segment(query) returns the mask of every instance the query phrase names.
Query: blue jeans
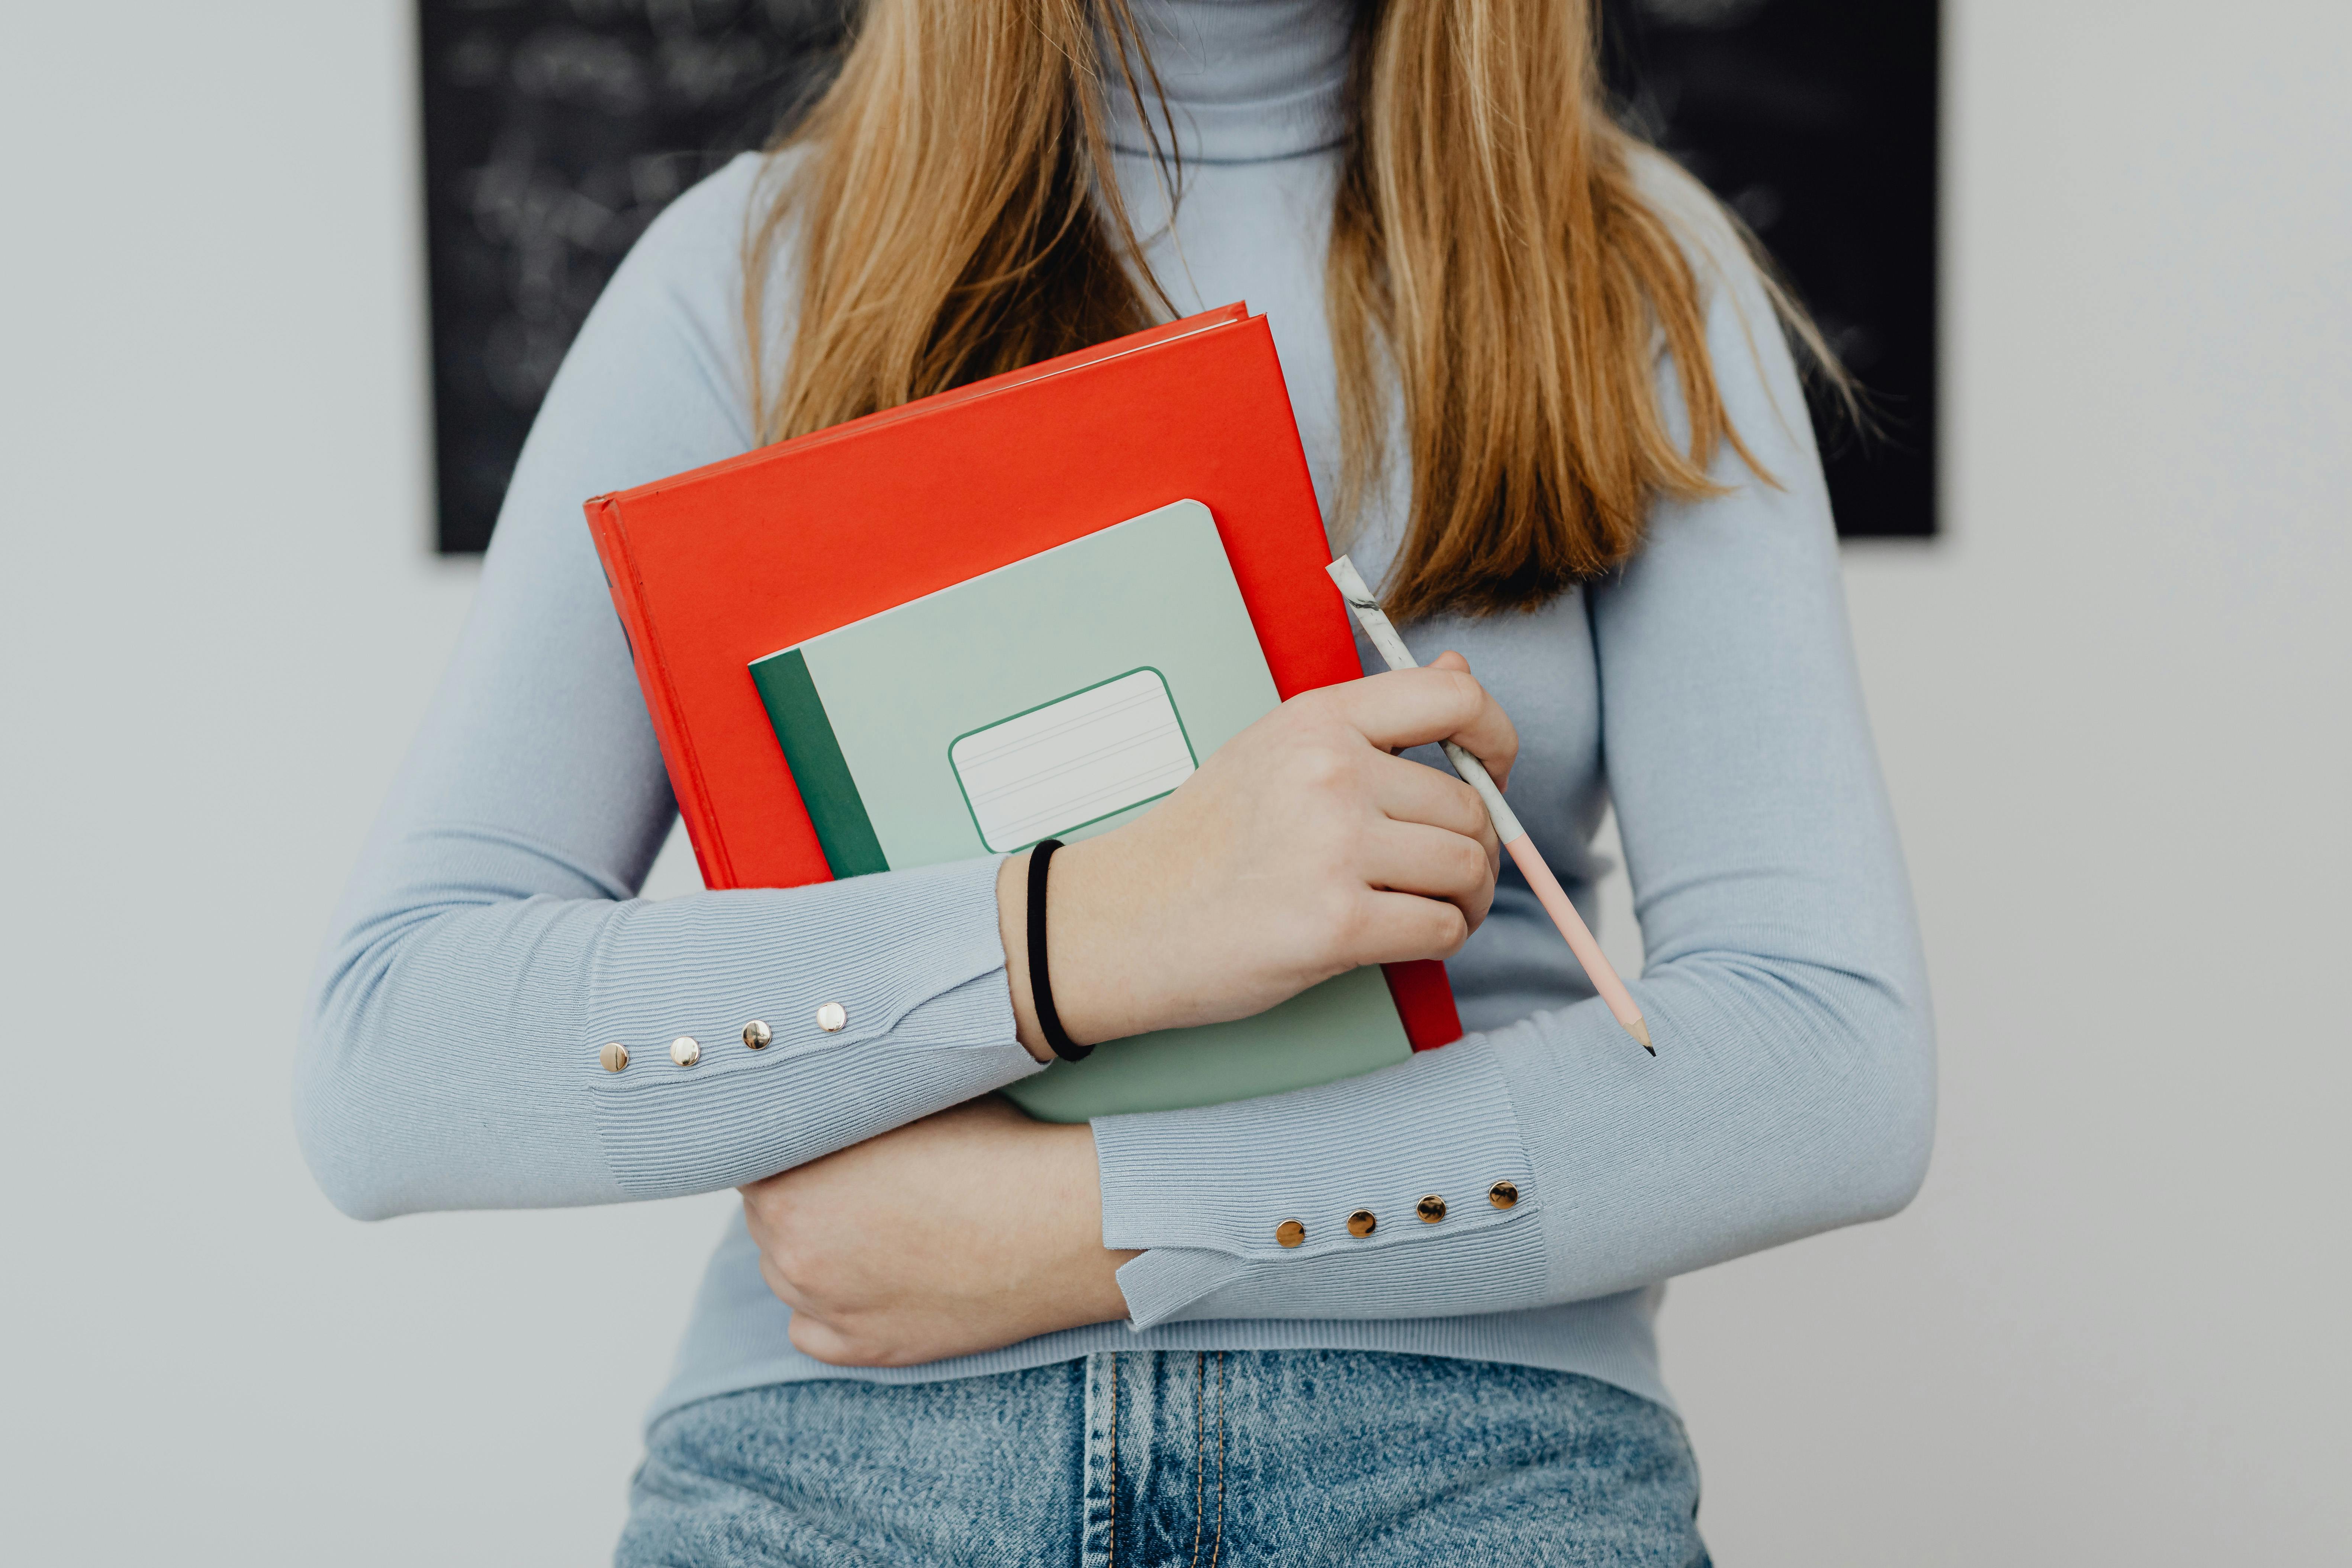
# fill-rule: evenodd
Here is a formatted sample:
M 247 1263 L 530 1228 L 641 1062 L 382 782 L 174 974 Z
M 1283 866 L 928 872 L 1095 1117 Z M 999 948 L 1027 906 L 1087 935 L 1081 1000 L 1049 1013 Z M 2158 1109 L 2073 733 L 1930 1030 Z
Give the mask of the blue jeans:
M 1707 1564 L 1696 1524 L 1698 1471 L 1678 1419 L 1654 1403 L 1588 1377 L 1496 1363 L 1360 1352 L 1110 1352 L 1008 1374 L 903 1385 L 842 1381 L 777 1384 L 688 1405 L 656 1424 L 615 1561 L 623 1568 L 734 1568 L 751 1564 L 1136 1565 L 1374 1565 Z

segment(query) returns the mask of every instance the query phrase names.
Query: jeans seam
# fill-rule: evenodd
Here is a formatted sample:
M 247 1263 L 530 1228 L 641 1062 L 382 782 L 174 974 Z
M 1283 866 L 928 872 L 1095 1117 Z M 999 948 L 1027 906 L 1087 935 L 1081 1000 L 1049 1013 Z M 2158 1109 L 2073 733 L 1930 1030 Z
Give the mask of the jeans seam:
M 1115 1568 L 1117 1543 L 1117 1508 L 1118 1494 L 1118 1355 L 1114 1351 L 1110 1358 L 1109 1481 L 1109 1524 L 1107 1568 Z
M 1195 1532 L 1190 1562 L 1192 1568 L 1197 1568 L 1202 1527 L 1204 1522 L 1205 1481 L 1204 1450 L 1206 1387 L 1205 1373 L 1206 1352 L 1196 1352 L 1195 1433 Z
M 1219 1378 L 1217 1396 L 1218 1416 L 1217 1429 L 1218 1440 L 1217 1460 L 1218 1479 L 1216 1526 L 1209 1568 L 1214 1568 L 1221 1553 L 1223 1520 L 1226 1488 L 1224 1458 L 1225 1441 L 1225 1408 L 1226 1352 L 1220 1350 L 1217 1353 L 1219 1364 Z

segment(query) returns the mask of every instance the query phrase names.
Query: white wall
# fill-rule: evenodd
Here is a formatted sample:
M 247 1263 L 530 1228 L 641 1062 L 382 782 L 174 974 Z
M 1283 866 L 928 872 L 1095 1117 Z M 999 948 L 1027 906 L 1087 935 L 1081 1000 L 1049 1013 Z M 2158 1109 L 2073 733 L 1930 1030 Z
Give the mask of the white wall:
M 1708 1477 L 1704 1523 L 1727 1564 L 2321 1562 L 2352 1538 L 2346 1294 L 2344 944 L 2352 466 L 2352 12 L 2330 0 L 2255 0 L 2220 11 L 2175 0 L 1952 0 L 1950 538 L 1850 555 L 1855 627 L 1928 935 L 1944 1046 L 1942 1138 L 1928 1189 L 1903 1218 L 1718 1268 L 1674 1288 L 1666 1344 Z M 572 1563 L 609 1552 L 636 1439 L 725 1197 L 601 1212 L 345 1222 L 309 1185 L 288 1126 L 288 1068 L 298 996 L 330 906 L 466 607 L 472 572 L 428 558 L 407 6 L 404 4 L 15 7 L 0 67 L 0 775 L 13 893 L 1 906 L 0 1539 L 23 1562 Z

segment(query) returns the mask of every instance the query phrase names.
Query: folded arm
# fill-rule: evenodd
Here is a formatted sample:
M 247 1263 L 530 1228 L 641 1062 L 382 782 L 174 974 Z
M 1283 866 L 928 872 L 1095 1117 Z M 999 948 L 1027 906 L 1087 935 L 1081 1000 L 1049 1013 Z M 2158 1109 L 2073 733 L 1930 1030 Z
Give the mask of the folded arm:
M 315 1173 L 338 1206 L 371 1217 L 424 1209 L 579 1204 L 714 1190 L 767 1175 L 1037 1070 L 1014 1037 L 991 860 L 796 889 L 708 893 L 653 903 L 633 898 L 676 816 L 666 773 L 580 506 L 583 499 L 735 454 L 750 447 L 734 289 L 711 277 L 739 249 L 748 163 L 681 197 L 638 246 L 600 301 L 552 387 L 513 479 L 467 628 L 346 895 L 305 1016 L 295 1092 L 298 1131 Z M 769 1025 L 773 1042 L 754 1053 L 740 1037 L 754 1018 Z M 847 1025 L 829 1034 L 814 1019 L 824 1003 L 841 1004 Z M 607 1072 L 599 1053 L 610 1042 L 629 1051 L 627 1068 Z M 694 1067 L 671 1060 L 677 1037 L 698 1042 Z
M 1654 1062 L 1629 1041 L 1597 1001 L 1544 1013 L 1367 1077 L 1259 1101 L 1097 1121 L 1106 1247 L 1147 1249 L 1118 1274 L 1136 1323 L 1222 1317 L 1421 1317 L 1523 1309 L 1605 1295 L 1903 1206 L 1922 1180 L 1932 1133 L 1935 1070 L 1925 974 L 1896 837 L 1873 752 L 1851 651 L 1828 502 L 1792 367 L 1751 273 L 1735 265 L 1713 310 L 1709 346 L 1732 418 L 1777 487 L 1727 453 L 1716 474 L 1729 494 L 1657 508 L 1646 549 L 1618 578 L 1590 589 L 1606 763 L 1648 959 L 1634 992 L 1658 1044 Z M 1307 1232 L 1302 1246 L 1282 1247 L 1276 1226 L 1295 1217 Z M 1351 1236 L 1345 1217 L 1360 1209 L 1378 1216 L 1370 1236 Z M 1443 1197 L 1445 1218 L 1423 1223 L 1416 1204 Z M 1508 1208 L 1487 1197 L 1499 1181 L 1518 1194 Z

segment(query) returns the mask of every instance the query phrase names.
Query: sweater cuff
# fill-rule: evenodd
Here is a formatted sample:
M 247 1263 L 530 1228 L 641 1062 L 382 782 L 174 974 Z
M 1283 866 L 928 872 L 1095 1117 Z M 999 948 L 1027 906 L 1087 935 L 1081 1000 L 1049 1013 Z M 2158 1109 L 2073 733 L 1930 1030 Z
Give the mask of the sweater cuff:
M 1218 1251 L 1167 1247 L 1148 1249 L 1118 1268 L 1115 1277 L 1129 1310 L 1129 1328 L 1139 1332 L 1177 1318 L 1186 1309 L 1244 1278 L 1250 1266 L 1243 1259 Z
M 1094 1121 L 1107 1247 L 1148 1249 L 1118 1273 L 1136 1328 L 1170 1321 L 1216 1297 L 1255 1316 L 1412 1316 L 1492 1309 L 1479 1303 L 1541 1290 L 1543 1268 L 1541 1206 L 1507 1084 L 1485 1037 L 1476 1036 L 1371 1074 L 1289 1093 L 1191 1110 L 1101 1118 Z
M 633 1198 L 674 1195 L 751 1182 L 994 1089 L 1042 1069 L 1018 1042 L 999 930 L 993 859 L 781 892 L 721 893 L 639 907 L 632 923 L 674 921 L 706 928 L 686 932 L 626 931 L 600 970 L 590 1038 L 577 1047 L 605 1152 L 619 1185 Z M 625 1047 L 625 1066 L 611 1068 L 607 1042 Z

